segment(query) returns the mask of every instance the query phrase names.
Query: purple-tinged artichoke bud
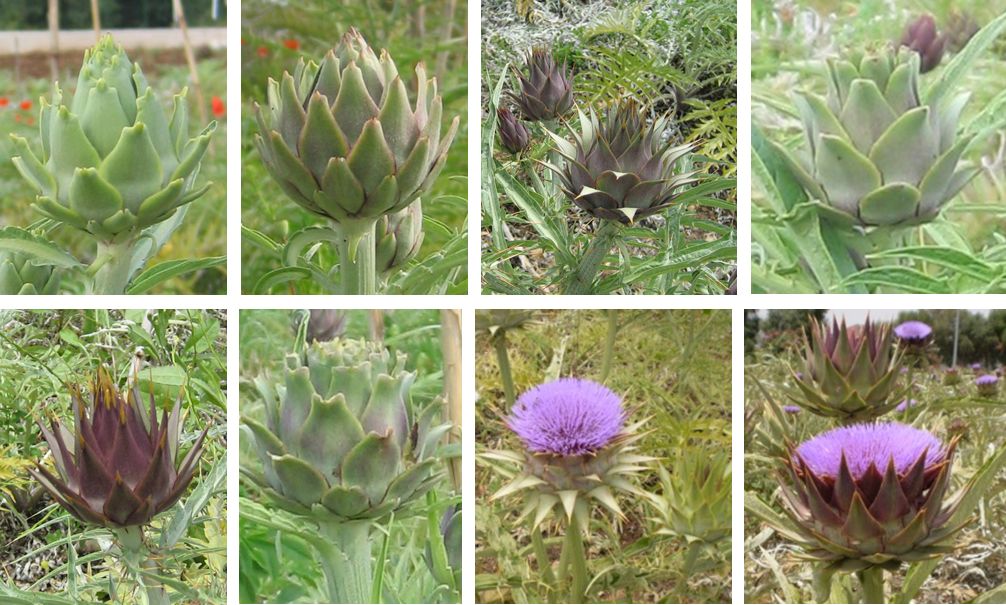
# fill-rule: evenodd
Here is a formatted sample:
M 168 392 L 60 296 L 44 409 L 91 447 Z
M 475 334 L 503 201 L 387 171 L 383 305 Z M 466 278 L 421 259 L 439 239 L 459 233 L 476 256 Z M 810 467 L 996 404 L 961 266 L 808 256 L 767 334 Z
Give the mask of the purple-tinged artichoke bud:
M 497 109 L 497 123 L 500 140 L 503 146 L 512 154 L 516 155 L 528 148 L 530 146 L 531 138 L 528 128 L 506 107 L 501 107 Z
M 938 32 L 936 26 L 934 18 L 927 13 L 910 22 L 907 26 L 900 41 L 900 45 L 907 47 L 919 54 L 920 58 L 920 73 L 926 73 L 938 66 L 943 56 L 947 37 Z
M 565 62 L 560 66 L 556 63 L 550 51 L 544 48 L 534 48 L 526 55 L 524 72 L 517 74 L 521 84 L 519 93 L 510 95 L 519 108 L 524 118 L 530 121 L 554 121 L 561 117 L 573 107 L 572 84 L 572 74 Z
M 245 469 L 245 474 L 259 485 L 277 506 L 297 514 L 336 521 L 379 518 L 402 509 L 427 492 L 440 477 L 433 471 L 438 461 L 431 457 L 439 440 L 449 427 L 432 423 L 442 404 L 436 398 L 423 407 L 413 406 L 411 395 L 415 374 L 405 371 L 405 355 L 392 356 L 382 345 L 361 340 L 339 339 L 311 344 L 304 355 L 287 355 L 284 385 L 260 385 L 265 407 L 264 423 L 244 416 L 243 423 L 252 434 L 264 472 Z
M 621 398 L 605 386 L 588 380 L 564 378 L 537 386 L 520 395 L 506 423 L 524 445 L 523 451 L 496 451 L 483 454 L 488 459 L 506 464 L 498 470 L 511 481 L 492 496 L 494 500 L 524 490 L 522 517 L 533 519 L 533 527 L 539 526 L 557 505 L 564 511 L 567 522 L 575 516 L 584 524 L 589 517 L 590 503 L 595 501 L 619 517 L 623 515 L 612 490 L 620 490 L 646 497 L 645 493 L 628 479 L 645 468 L 653 458 L 635 453 L 635 444 L 643 435 L 639 430 L 646 420 L 626 426 L 629 414 L 623 407 Z
M 998 377 L 993 374 L 986 374 L 976 378 L 975 383 L 979 395 L 985 397 L 995 397 L 998 392 Z
M 818 323 L 816 319 L 812 319 L 809 339 L 805 339 L 805 368 L 802 377 L 794 377 L 800 392 L 789 394 L 795 403 L 816 414 L 849 423 L 875 419 L 895 408 L 898 401 L 895 397 L 896 383 L 901 365 L 902 354 L 893 345 L 890 324 L 871 323 L 868 318 L 863 326 L 847 327 L 844 321 L 833 320 L 831 326 Z
M 947 445 L 928 432 L 899 422 L 858 424 L 831 430 L 802 443 L 784 460 L 789 481 L 783 480 L 782 501 L 793 524 L 785 534 L 798 541 L 808 557 L 829 563 L 832 569 L 855 571 L 877 566 L 896 567 L 901 561 L 910 562 L 936 557 L 952 549 L 954 536 L 960 527 L 947 523 L 960 505 L 963 493 L 945 501 L 956 440 Z
M 418 254 L 424 237 L 422 201 L 418 199 L 406 208 L 395 213 L 382 216 L 375 225 L 376 266 L 378 271 L 386 275 L 403 266 Z
M 306 339 L 308 343 L 315 341 L 330 341 L 342 335 L 346 331 L 347 317 L 345 310 L 323 309 L 310 309 L 306 335 Z
M 75 424 L 72 430 L 54 418 L 49 428 L 40 422 L 42 433 L 50 448 L 57 472 L 53 473 L 40 464 L 29 472 L 69 514 L 83 522 L 108 527 L 126 527 L 144 524 L 177 502 L 191 481 L 197 467 L 207 429 L 203 430 L 185 457 L 177 464 L 180 445 L 181 414 L 178 402 L 170 413 L 164 411 L 159 422 L 153 395 L 149 398 L 149 410 L 143 410 L 138 387 L 134 386 L 124 399 L 104 368 L 100 368 L 90 386 L 90 406 L 86 405 L 80 390 L 73 386 L 71 394 Z
M 960 384 L 962 380 L 959 369 L 955 367 L 945 369 L 942 382 L 944 386 L 954 386 Z

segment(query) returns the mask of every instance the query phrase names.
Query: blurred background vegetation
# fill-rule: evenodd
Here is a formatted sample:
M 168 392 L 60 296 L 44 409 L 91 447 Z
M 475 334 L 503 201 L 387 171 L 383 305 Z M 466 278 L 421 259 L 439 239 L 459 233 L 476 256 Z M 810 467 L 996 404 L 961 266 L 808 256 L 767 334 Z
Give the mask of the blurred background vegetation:
M 165 27 L 171 26 L 174 18 L 171 0 L 100 0 L 99 13 L 103 29 Z M 0 29 L 24 30 L 48 28 L 47 3 L 41 0 L 4 0 L 0 5 Z M 188 24 L 192 26 L 222 26 L 226 24 L 227 4 L 225 0 L 181 0 Z M 90 2 L 78 0 L 59 0 L 60 29 L 91 29 L 92 20 Z
M 668 310 L 568 311 L 548 310 L 531 313 L 531 322 L 507 332 L 508 352 L 517 394 L 559 375 L 599 380 L 622 397 L 633 421 L 653 417 L 642 429 L 653 431 L 641 441 L 641 454 L 660 457 L 666 466 L 684 449 L 705 448 L 729 456 L 731 437 L 731 313 L 727 310 Z M 601 523 L 586 542 L 591 570 L 601 573 L 591 593 L 601 602 L 630 603 L 650 602 L 721 603 L 730 602 L 730 563 L 686 576 L 682 572 L 683 546 L 674 540 L 658 537 L 650 524 L 653 511 L 642 499 L 619 495 L 619 504 L 627 517 L 618 524 Z M 533 563 L 528 528 L 513 523 L 521 510 L 505 499 L 490 502 L 488 497 L 503 486 L 503 479 L 481 463 L 476 464 L 476 601 L 482 603 L 537 602 L 545 592 Z M 479 332 L 476 341 L 476 451 L 520 448 L 519 439 L 503 424 L 508 411 L 492 339 L 489 333 Z M 603 359 L 613 312 L 616 335 L 607 381 L 602 378 Z M 641 474 L 641 488 L 659 493 L 657 472 Z M 557 556 L 562 534 L 545 531 L 545 545 Z
M 443 171 L 423 199 L 425 237 L 417 259 L 423 259 L 438 251 L 465 229 L 467 214 L 467 80 L 467 3 L 456 0 L 384 0 L 377 2 L 310 0 L 282 4 L 268 0 L 246 0 L 242 5 L 242 183 L 242 224 L 284 244 L 289 234 L 323 221 L 288 199 L 267 172 L 252 142 L 257 129 L 252 104 L 265 104 L 267 79 L 279 79 L 284 71 L 292 71 L 300 57 L 317 62 L 351 26 L 357 28 L 375 50 L 387 49 L 403 77 L 413 73 L 414 65 L 423 61 L 431 75 L 435 74 L 444 105 L 444 125 L 460 115 L 460 124 Z M 242 291 L 250 291 L 262 276 L 281 265 L 277 256 L 245 237 L 242 248 Z M 309 279 L 290 283 L 288 293 L 320 293 Z M 447 288 L 450 294 L 467 294 L 467 282 L 463 274 Z M 336 257 L 333 249 L 318 252 L 324 266 L 332 266 Z

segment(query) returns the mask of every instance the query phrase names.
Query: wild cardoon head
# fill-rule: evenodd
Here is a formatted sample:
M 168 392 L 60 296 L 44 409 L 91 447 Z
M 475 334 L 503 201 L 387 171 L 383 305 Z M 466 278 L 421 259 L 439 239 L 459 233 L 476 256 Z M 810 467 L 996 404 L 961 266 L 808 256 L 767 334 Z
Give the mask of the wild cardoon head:
M 903 561 L 915 561 L 940 555 L 953 547 L 952 539 L 959 527 L 948 527 L 948 521 L 961 503 L 961 495 L 944 502 L 950 479 L 950 471 L 956 440 L 947 445 L 927 431 L 897 422 L 857 424 L 830 430 L 799 445 L 784 461 L 789 481 L 783 480 L 783 502 L 794 525 L 790 529 L 802 538 L 800 544 L 811 558 L 827 562 L 845 571 L 855 571 L 877 566 L 893 568 Z
M 790 394 L 795 403 L 816 414 L 837 419 L 847 423 L 876 419 L 896 407 L 897 376 L 901 366 L 901 354 L 893 345 L 890 324 L 872 323 L 868 318 L 862 326 L 847 327 L 844 321 L 833 320 L 831 325 L 818 323 L 813 317 L 809 329 L 810 337 L 805 340 L 805 366 L 802 378 L 794 375 L 799 392 Z
M 904 322 L 894 328 L 895 335 L 903 345 L 921 347 L 929 343 L 932 335 L 932 328 L 924 322 L 912 320 Z
M 520 396 L 506 422 L 523 444 L 523 451 L 497 451 L 484 454 L 487 459 L 504 463 L 497 468 L 510 482 L 494 495 L 494 499 L 525 490 L 523 517 L 533 516 L 533 524 L 536 528 L 560 502 L 568 523 L 576 512 L 581 524 L 586 522 L 593 501 L 619 516 L 623 515 L 611 490 L 639 492 L 629 479 L 654 458 L 635 454 L 635 444 L 643 435 L 638 432 L 645 420 L 626 426 L 629 413 L 624 409 L 621 397 L 603 385 L 588 380 L 567 378 L 536 386 Z
M 603 448 L 617 436 L 623 427 L 626 417 L 620 397 L 606 387 L 592 381 L 573 378 L 566 378 L 539 385 L 524 393 L 517 401 L 507 424 L 518 436 L 528 450 L 539 453 L 548 453 L 565 456 L 591 453 Z
M 998 391 L 998 377 L 993 374 L 985 374 L 975 379 L 975 385 L 980 396 L 991 397 L 996 395 Z

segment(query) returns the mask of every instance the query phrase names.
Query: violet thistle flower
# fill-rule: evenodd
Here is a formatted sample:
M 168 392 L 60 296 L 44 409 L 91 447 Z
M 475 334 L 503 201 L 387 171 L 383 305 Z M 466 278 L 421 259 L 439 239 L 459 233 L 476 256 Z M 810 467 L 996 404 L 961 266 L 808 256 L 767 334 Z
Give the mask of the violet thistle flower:
M 998 392 L 998 377 L 993 374 L 985 374 L 975 379 L 975 384 L 979 395 L 985 397 L 994 397 Z
M 801 413 L 802 409 L 801 407 L 794 405 L 786 405 L 782 408 L 785 413 L 792 414 L 797 414 Z
M 910 346 L 922 347 L 926 345 L 930 342 L 933 332 L 931 327 L 923 322 L 913 320 L 904 322 L 894 328 L 894 333 L 901 343 Z
M 918 404 L 918 401 L 914 399 L 904 399 L 896 406 L 895 411 L 901 413 L 905 413 L 908 409 L 913 408 Z
M 595 452 L 610 443 L 623 428 L 626 417 L 620 397 L 606 387 L 588 380 L 565 378 L 534 387 L 519 397 L 507 423 L 529 451 L 569 456 Z

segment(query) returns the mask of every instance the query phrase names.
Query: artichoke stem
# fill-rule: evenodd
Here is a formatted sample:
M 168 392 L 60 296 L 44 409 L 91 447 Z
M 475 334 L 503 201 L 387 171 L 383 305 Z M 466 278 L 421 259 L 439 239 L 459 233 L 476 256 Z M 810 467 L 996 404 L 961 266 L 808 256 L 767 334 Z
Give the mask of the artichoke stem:
M 339 249 L 340 277 L 343 294 L 376 294 L 376 247 L 375 230 L 376 220 L 362 219 L 363 220 L 345 221 L 335 224 L 335 228 L 339 235 Z
M 885 599 L 884 582 L 884 569 L 876 566 L 857 572 L 861 584 L 862 590 L 863 603 L 868 604 L 882 604 L 886 603 Z
M 602 362 L 601 374 L 599 380 L 602 384 L 606 383 L 608 377 L 611 369 L 614 356 L 616 337 L 618 330 L 618 311 L 610 308 L 607 312 L 607 330 Z
M 127 568 L 136 580 L 138 585 L 143 587 L 146 593 L 148 605 L 170 605 L 170 600 L 162 583 L 158 578 L 161 573 L 158 565 L 150 555 L 143 541 L 143 531 L 141 526 L 131 526 L 113 530 L 119 543 L 122 556 Z
M 615 237 L 620 226 L 616 221 L 604 220 L 595 234 L 570 281 L 562 293 L 573 295 L 592 293 L 594 279 L 599 271 L 604 258 L 612 246 Z
M 505 330 L 500 330 L 492 338 L 499 368 L 504 395 L 508 410 L 512 408 L 515 402 L 515 388 L 508 353 L 506 335 Z
M 115 243 L 99 242 L 97 246 L 97 255 L 88 272 L 94 276 L 88 287 L 88 294 L 125 294 L 131 278 L 131 267 L 133 256 L 134 241 L 130 239 L 124 242 Z
M 580 512 L 574 511 L 566 527 L 566 532 L 560 557 L 558 582 L 560 586 L 568 581 L 568 594 L 565 603 L 585 603 L 586 590 L 589 582 L 583 536 L 581 530 Z
M 321 566 L 325 578 L 326 602 L 335 603 L 371 603 L 372 573 L 372 558 L 369 521 L 351 521 L 342 523 L 320 523 L 320 535 L 314 545 L 318 552 Z

